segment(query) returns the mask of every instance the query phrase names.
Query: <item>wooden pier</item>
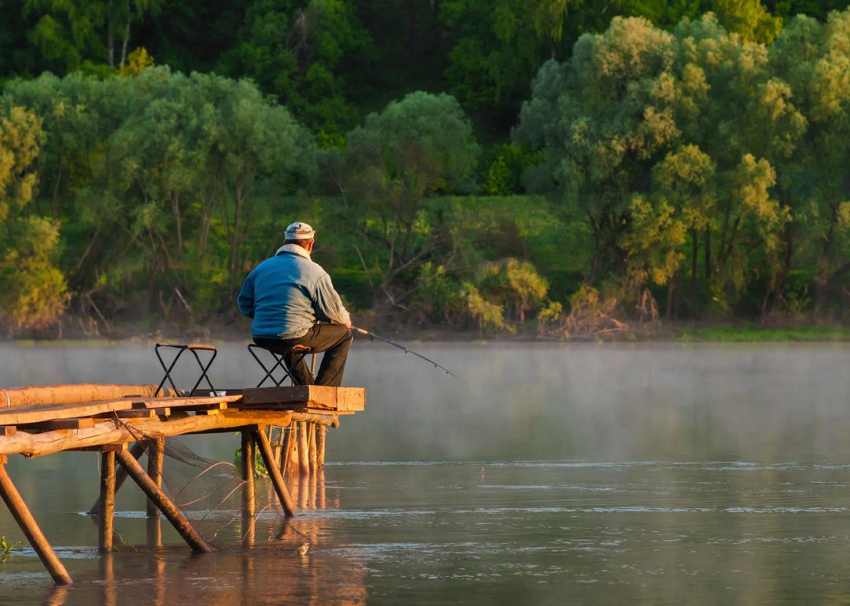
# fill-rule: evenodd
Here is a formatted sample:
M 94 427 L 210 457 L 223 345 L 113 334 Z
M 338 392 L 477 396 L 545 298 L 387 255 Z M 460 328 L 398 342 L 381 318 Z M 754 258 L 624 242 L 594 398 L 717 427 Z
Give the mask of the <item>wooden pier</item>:
M 186 395 L 169 390 L 156 397 L 157 385 L 62 385 L 0 390 L 0 495 L 57 585 L 71 584 L 71 577 L 42 532 L 6 470 L 7 456 L 18 454 L 31 458 L 66 451 L 95 451 L 102 454 L 100 493 L 90 513 L 98 516 L 98 546 L 103 554 L 112 550 L 115 493 L 129 476 L 142 490 L 148 499 L 148 516 L 164 515 L 193 550 L 200 552 L 214 551 L 161 488 L 165 441 L 168 437 L 225 432 L 241 432 L 240 472 L 244 483 L 242 510 L 243 519 L 254 517 L 254 457 L 260 453 L 280 505 L 287 518 L 297 514 L 284 479 L 289 473 L 307 477 L 318 472 L 324 465 L 327 426 L 338 427 L 339 417 L 365 410 L 365 389 L 301 386 L 195 391 Z M 147 470 L 137 461 L 146 450 L 148 455 Z

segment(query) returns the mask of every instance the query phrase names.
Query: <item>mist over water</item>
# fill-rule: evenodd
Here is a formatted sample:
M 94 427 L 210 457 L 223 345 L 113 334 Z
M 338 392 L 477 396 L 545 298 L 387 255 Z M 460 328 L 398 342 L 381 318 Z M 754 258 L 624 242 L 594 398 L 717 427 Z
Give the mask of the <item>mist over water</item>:
M 379 603 L 564 603 L 602 603 L 633 598 L 657 603 L 831 601 L 850 580 L 844 561 L 850 542 L 850 452 L 847 401 L 850 385 L 850 345 L 668 345 L 419 344 L 413 347 L 456 372 L 458 380 L 390 347 L 357 341 L 349 361 L 345 383 L 367 387 L 367 411 L 343 418 L 340 429 L 329 432 L 325 482 L 292 486 L 302 510 L 295 527 L 314 541 L 308 558 L 292 555 L 296 540 L 194 559 L 169 528 L 164 529 L 167 548 L 146 551 L 143 499 L 132 485 L 119 492 L 116 529 L 136 550 L 116 553 L 109 577 L 96 553 L 96 525 L 77 513 L 88 509 L 97 494 L 97 463 L 94 453 L 65 453 L 28 461 L 16 456 L 9 466 L 11 475 L 77 583 L 60 596 L 65 603 L 111 603 L 110 591 L 121 593 L 119 603 L 171 603 L 178 598 L 213 604 L 302 602 Z M 161 375 L 151 346 L 36 346 L 1 344 L 0 386 L 69 382 L 157 382 Z M 28 548 L 0 564 L 0 604 L 40 603 L 51 594 L 51 581 Z M 254 385 L 261 375 L 242 344 L 223 344 L 211 373 L 217 389 Z M 187 444 L 202 455 L 230 461 L 239 438 L 226 435 L 188 438 Z M 0 534 L 17 541 L 22 537 L 6 509 L 0 506 Z

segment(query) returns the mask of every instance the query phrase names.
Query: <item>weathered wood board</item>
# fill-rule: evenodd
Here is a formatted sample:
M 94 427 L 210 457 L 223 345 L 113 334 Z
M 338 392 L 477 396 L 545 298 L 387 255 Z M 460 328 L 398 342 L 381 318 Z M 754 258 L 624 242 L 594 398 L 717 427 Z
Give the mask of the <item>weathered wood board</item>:
M 302 408 L 306 407 L 340 411 L 363 411 L 365 407 L 365 389 L 354 387 L 333 387 L 311 385 L 307 386 L 291 386 L 260 388 L 250 388 L 241 390 L 242 394 L 242 403 L 246 408 L 271 404 L 283 407 Z
M 220 408 L 221 403 L 241 401 L 241 395 L 215 397 L 159 398 L 125 398 L 69 404 L 38 404 L 5 408 L 0 408 L 0 425 L 22 425 L 54 420 L 74 418 L 108 414 L 117 411 L 166 408 L 199 407 L 209 406 L 215 408 Z

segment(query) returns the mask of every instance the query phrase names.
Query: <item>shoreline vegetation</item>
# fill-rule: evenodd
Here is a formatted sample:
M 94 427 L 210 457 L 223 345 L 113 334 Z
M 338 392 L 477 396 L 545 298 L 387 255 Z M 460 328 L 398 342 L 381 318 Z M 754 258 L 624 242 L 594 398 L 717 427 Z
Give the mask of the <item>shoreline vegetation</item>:
M 790 343 L 798 342 L 813 343 L 850 342 L 850 327 L 837 324 L 808 324 L 769 327 L 750 322 L 722 323 L 686 323 L 674 322 L 654 330 L 626 328 L 615 333 L 553 337 L 539 335 L 531 327 L 511 333 L 481 335 L 478 331 L 468 330 L 460 331 L 440 326 L 396 329 L 383 332 L 377 327 L 363 326 L 380 334 L 407 344 L 422 343 L 476 343 L 480 344 L 513 343 L 567 344 L 572 343 Z M 0 338 L 0 342 L 30 345 L 52 345 L 63 346 L 117 344 L 152 344 L 158 342 L 182 342 L 231 343 L 250 342 L 250 325 L 246 322 L 244 327 L 228 326 L 199 328 L 184 330 L 171 326 L 161 326 L 152 330 L 148 327 L 132 326 L 108 336 L 95 336 L 79 331 L 66 331 L 61 338 Z M 369 340 L 358 336 L 357 340 Z
M 107 337 L 151 333 L 150 327 L 185 327 L 184 334 L 247 333 L 233 302 L 245 275 L 280 246 L 286 224 L 305 220 L 318 232 L 313 258 L 329 272 L 348 309 L 368 327 L 394 334 L 467 335 L 476 339 L 601 340 L 829 340 L 846 338 L 850 317 L 850 14 L 847 4 L 734 0 L 618 2 L 600 11 L 589 3 L 447 0 L 382 7 L 351 0 L 246 1 L 233 9 L 197 3 L 116 4 L 82 0 L 70 14 L 58 4 L 13 1 L 11 25 L 0 25 L 0 50 L 14 42 L 20 53 L 0 53 L 0 337 Z M 169 27 L 192 12 L 187 25 L 228 13 L 221 40 L 197 40 L 194 27 Z M 115 45 L 116 23 L 122 23 L 121 53 Z

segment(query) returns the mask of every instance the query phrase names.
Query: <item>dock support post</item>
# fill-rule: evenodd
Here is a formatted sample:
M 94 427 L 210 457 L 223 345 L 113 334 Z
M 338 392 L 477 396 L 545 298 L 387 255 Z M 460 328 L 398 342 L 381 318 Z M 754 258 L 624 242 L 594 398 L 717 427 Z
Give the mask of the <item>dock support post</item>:
M 317 424 L 316 429 L 317 470 L 321 470 L 324 468 L 325 462 L 326 434 L 327 430 L 326 426 Z
M 33 548 L 53 578 L 56 585 L 69 585 L 74 582 L 48 542 L 10 478 L 5 468 L 6 458 L 0 455 L 0 495 Z
M 299 431 L 300 423 L 292 421 L 290 429 L 290 456 L 289 460 L 288 473 L 292 476 L 298 475 L 300 471 Z
M 212 552 L 213 548 L 202 538 L 174 504 L 147 474 L 135 458 L 128 452 L 119 452 L 115 454 L 119 463 L 149 498 L 158 508 L 190 546 L 193 550 L 201 552 Z
M 286 517 L 295 517 L 294 503 L 281 475 L 279 469 L 275 466 L 272 452 L 265 434 L 261 431 L 254 431 L 254 440 L 269 472 L 269 476 L 271 480 L 283 509 Z
M 162 476 L 164 456 L 164 448 L 165 442 L 164 438 L 160 437 L 150 441 L 147 447 L 148 462 L 147 463 L 147 473 L 160 490 L 162 486 Z M 149 500 L 146 503 L 146 513 L 147 517 L 157 517 L 159 513 L 154 503 Z
M 145 451 L 146 445 L 144 442 L 134 442 L 130 448 L 130 452 L 134 458 L 138 460 Z M 125 470 L 119 466 L 116 468 L 115 483 L 115 491 L 118 491 L 126 480 L 127 474 Z M 100 513 L 101 505 L 101 500 L 99 496 L 90 509 L 89 514 L 92 515 L 97 515 Z
M 299 470 L 301 476 L 309 476 L 309 442 L 307 432 L 307 422 L 302 421 L 298 425 Z
M 242 513 L 243 545 L 253 545 L 255 536 L 255 519 L 254 521 L 256 503 L 255 496 L 254 468 L 255 458 L 252 430 L 241 430 L 241 473 L 244 484 L 242 494 Z
M 315 475 L 318 467 L 317 448 L 317 424 L 313 423 L 309 423 L 308 428 L 309 450 L 310 455 L 309 458 L 309 463 L 311 475 Z
M 291 457 L 292 446 L 294 445 L 292 438 L 292 434 L 288 427 L 282 427 L 282 442 L 283 442 L 280 459 L 280 468 L 281 475 L 286 475 L 289 461 Z
M 112 551 L 113 543 L 113 523 L 116 483 L 115 460 L 115 451 L 109 451 L 101 453 L 101 474 L 99 503 L 100 507 L 98 529 L 99 533 L 98 545 L 100 553 L 108 553 Z

